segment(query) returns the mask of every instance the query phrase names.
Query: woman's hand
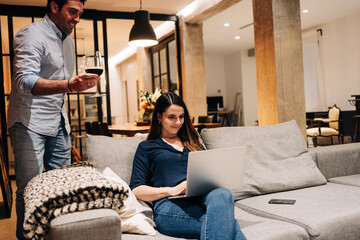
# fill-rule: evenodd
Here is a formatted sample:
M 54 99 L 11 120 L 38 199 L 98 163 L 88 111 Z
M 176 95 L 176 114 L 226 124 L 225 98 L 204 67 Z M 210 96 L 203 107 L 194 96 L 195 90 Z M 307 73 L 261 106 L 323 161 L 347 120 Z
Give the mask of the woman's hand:
M 175 196 L 182 194 L 185 194 L 187 185 L 186 180 L 179 184 L 174 187 L 159 187 L 161 188 L 155 187 L 151 187 L 146 185 L 142 185 L 135 188 L 132 191 L 135 195 L 137 199 L 145 201 L 153 201 L 161 199 L 166 197 Z
M 169 194 L 170 192 L 170 196 L 176 196 L 181 194 L 185 194 L 186 190 L 187 182 L 186 180 L 182 182 L 176 186 L 171 188 L 170 189 Z

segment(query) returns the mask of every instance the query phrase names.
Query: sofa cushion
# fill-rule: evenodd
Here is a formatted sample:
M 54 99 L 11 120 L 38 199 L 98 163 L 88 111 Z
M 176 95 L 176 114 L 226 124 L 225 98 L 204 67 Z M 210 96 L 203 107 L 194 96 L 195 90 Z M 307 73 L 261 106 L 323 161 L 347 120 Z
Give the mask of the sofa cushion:
M 121 231 L 125 232 L 149 235 L 156 235 L 156 232 L 154 228 L 154 223 L 152 219 L 152 209 L 144 202 L 139 202 L 136 198 L 135 194 L 133 193 L 128 185 L 108 167 L 102 172 L 106 178 L 113 182 L 117 182 L 119 185 L 123 186 L 128 193 L 128 198 L 123 201 L 123 205 L 120 209 L 119 214 L 121 218 Z
M 235 217 L 239 224 L 247 240 L 308 240 L 309 236 L 305 230 L 301 227 L 294 224 L 253 215 L 246 212 L 235 206 Z M 125 240 L 178 240 L 184 238 L 177 238 L 166 236 L 158 232 L 156 236 L 144 236 L 132 234 L 123 234 L 122 239 Z
M 50 224 L 50 229 L 49 233 L 46 237 L 47 240 L 67 240 L 72 239 L 83 240 L 96 239 L 113 240 L 117 240 L 121 239 L 121 235 L 120 218 L 116 211 L 108 209 L 97 209 L 95 210 L 90 210 L 86 211 L 67 214 L 53 219 Z
M 139 137 L 118 137 L 96 136 L 91 135 L 87 134 L 86 143 L 86 152 L 88 160 L 92 164 L 102 172 L 108 167 L 112 169 L 116 174 L 128 184 L 129 184 L 131 175 L 134 155 L 138 145 L 143 139 Z
M 247 146 L 247 151 L 245 177 L 243 187 L 233 192 L 235 199 L 240 199 L 260 194 L 269 193 L 325 184 L 326 180 L 317 167 L 311 155 L 308 151 L 303 137 L 295 121 L 294 120 L 280 124 L 265 126 L 239 127 L 235 127 L 208 129 L 204 129 L 201 134 L 207 149 L 211 149 L 238 146 Z
M 289 191 L 258 196 L 241 200 L 236 202 L 236 206 L 252 214 L 273 219 L 280 220 L 299 225 L 307 231 L 311 239 L 326 240 L 336 240 L 340 239 L 355 240 L 360 239 L 360 188 L 352 186 L 330 183 L 325 185 Z M 269 204 L 268 201 L 274 198 L 291 199 L 295 199 L 296 203 L 292 205 Z
M 355 174 L 357 175 L 353 175 L 338 177 L 328 179 L 329 182 L 335 183 L 348 185 L 360 187 L 360 174 Z
M 305 240 L 309 239 L 309 236 L 305 230 L 305 229 L 297 225 L 282 221 L 266 218 L 260 217 L 246 212 L 235 206 L 235 216 L 247 240 Z
M 177 238 L 161 234 L 162 233 L 157 232 L 156 236 L 142 235 L 135 234 L 131 234 L 127 233 L 122 235 L 122 240 L 185 240 L 185 238 Z

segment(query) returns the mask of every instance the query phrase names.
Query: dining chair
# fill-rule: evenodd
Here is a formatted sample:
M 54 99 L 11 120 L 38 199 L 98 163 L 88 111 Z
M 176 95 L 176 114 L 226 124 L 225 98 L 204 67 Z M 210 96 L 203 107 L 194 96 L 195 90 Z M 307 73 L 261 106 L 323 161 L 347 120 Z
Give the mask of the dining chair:
M 209 115 L 205 116 L 202 115 L 198 116 L 198 123 L 212 123 L 214 118 L 214 115 Z
M 85 122 L 85 130 L 87 134 L 91 134 L 92 136 L 92 132 L 91 123 L 89 122 Z
M 340 136 L 340 130 L 339 132 L 340 126 L 340 120 L 339 122 L 341 110 L 334 104 L 333 106 L 328 108 L 328 118 L 314 118 L 314 122 L 318 123 L 318 127 L 309 128 L 306 130 L 307 136 L 312 138 L 314 147 L 317 147 L 318 143 L 317 141 L 319 137 L 327 137 L 331 139 L 331 144 L 333 144 L 333 136 L 337 136 L 340 143 L 342 143 Z M 324 125 L 326 124 L 327 126 Z
M 96 135 L 101 135 L 108 136 L 112 137 L 112 135 L 109 130 L 108 128 L 108 124 L 106 123 L 94 121 L 95 122 L 85 122 L 85 129 L 87 134 Z

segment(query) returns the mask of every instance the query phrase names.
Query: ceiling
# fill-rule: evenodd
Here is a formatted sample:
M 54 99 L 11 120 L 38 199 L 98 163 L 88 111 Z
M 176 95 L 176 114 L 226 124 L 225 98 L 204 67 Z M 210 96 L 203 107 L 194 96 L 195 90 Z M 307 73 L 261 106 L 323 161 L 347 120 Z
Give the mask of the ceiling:
M 253 27 L 252 0 L 242 0 L 242 1 L 211 18 L 205 21 L 203 26 L 205 50 L 208 54 L 229 54 L 237 50 L 253 48 L 254 46 L 254 29 Z M 300 0 L 300 7 L 301 11 L 305 9 L 310 11 L 307 13 L 301 13 L 301 21 L 302 29 L 304 30 L 318 26 L 342 18 L 360 13 L 360 0 Z M 224 27 L 224 23 L 230 23 L 229 27 Z M 234 36 L 240 36 L 240 39 L 236 40 Z M 213 34 L 215 30 L 217 34 Z
M 85 9 L 94 9 L 108 11 L 117 11 L 132 12 L 140 9 L 140 1 L 132 0 L 86 0 L 85 5 Z M 175 14 L 184 8 L 194 0 L 142 0 L 142 8 L 151 12 L 157 13 L 168 14 Z M 0 0 L 0 4 L 22 5 L 35 6 L 46 6 L 48 0 Z
M 243 0 L 228 9 L 205 21 L 203 25 L 205 51 L 209 54 L 220 54 L 225 55 L 241 49 L 248 49 L 254 47 L 253 30 L 252 0 Z M 301 13 L 302 29 L 307 29 L 345 17 L 360 13 L 360 0 L 300 0 L 301 10 L 308 9 L 309 13 Z M 113 20 L 108 25 L 108 32 L 113 36 L 117 36 L 109 40 L 109 55 L 112 56 L 127 47 L 128 34 L 133 23 L 129 20 Z M 121 11 L 132 12 L 140 9 L 140 1 L 128 0 L 86 0 L 85 9 L 93 9 L 109 11 Z M 142 9 L 147 10 L 152 13 L 175 14 L 195 0 L 142 0 Z M 0 0 L 0 4 L 28 5 L 37 6 L 45 6 L 48 0 Z M 82 32 L 83 37 L 91 36 L 91 33 L 86 33 L 86 26 L 78 30 Z M 155 28 L 163 22 L 153 21 L 151 23 Z M 231 25 L 225 29 L 223 24 L 227 22 Z M 235 36 L 241 36 L 238 40 L 234 39 Z

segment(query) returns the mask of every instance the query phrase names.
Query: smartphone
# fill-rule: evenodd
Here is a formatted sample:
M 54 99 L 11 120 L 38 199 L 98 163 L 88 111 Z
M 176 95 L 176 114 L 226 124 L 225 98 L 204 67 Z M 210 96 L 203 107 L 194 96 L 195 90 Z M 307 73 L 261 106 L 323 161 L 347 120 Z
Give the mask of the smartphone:
M 271 199 L 269 202 L 269 204 L 288 204 L 293 205 L 296 201 L 297 200 L 289 199 Z

